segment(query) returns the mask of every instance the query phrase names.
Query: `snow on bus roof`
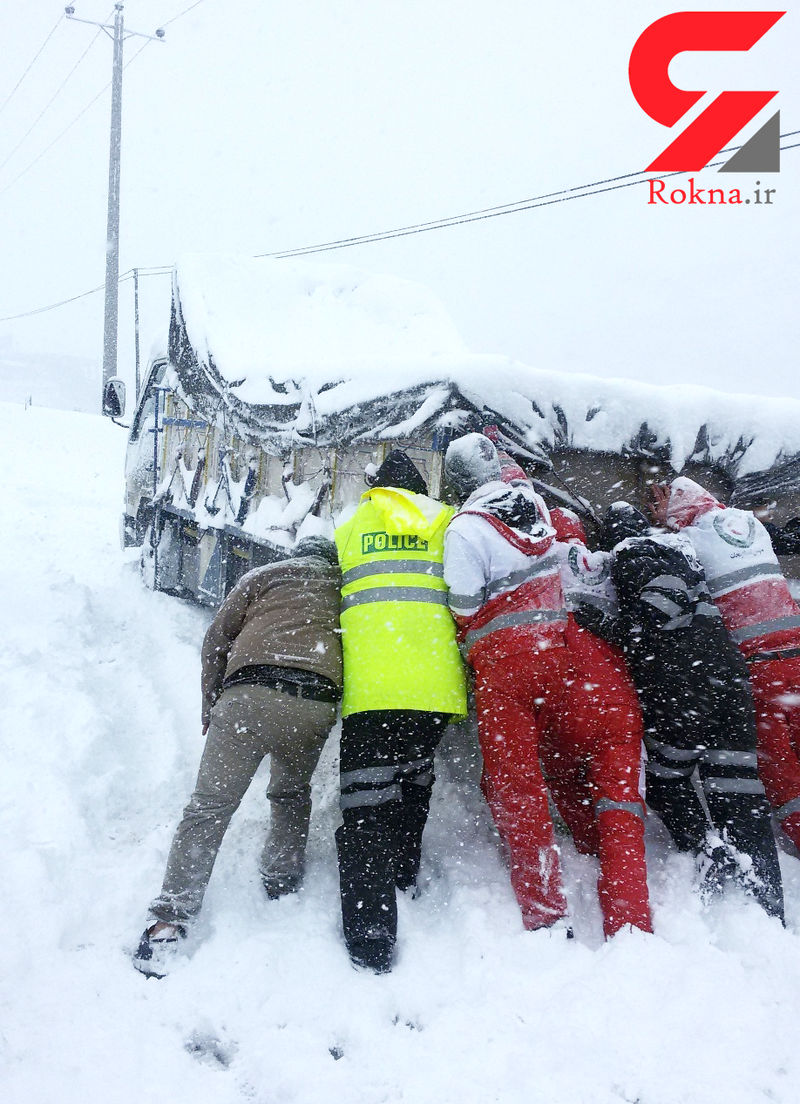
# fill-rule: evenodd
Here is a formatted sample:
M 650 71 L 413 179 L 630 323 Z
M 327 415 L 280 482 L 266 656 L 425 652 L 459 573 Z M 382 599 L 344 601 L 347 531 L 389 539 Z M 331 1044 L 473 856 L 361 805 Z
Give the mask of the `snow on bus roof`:
M 428 288 L 401 278 L 367 272 L 351 266 L 305 259 L 255 259 L 236 256 L 191 254 L 181 259 L 174 272 L 173 295 L 198 364 L 214 370 L 242 405 L 258 407 L 298 407 L 300 419 L 307 419 L 310 401 L 316 417 L 331 418 L 365 403 L 381 403 L 391 415 L 393 398 L 404 394 L 403 415 L 384 423 L 380 436 L 404 437 L 431 419 L 451 423 L 459 399 L 479 410 L 488 407 L 506 419 L 533 446 L 619 452 L 627 448 L 664 452 L 676 471 L 691 458 L 722 462 L 738 477 L 765 470 L 800 453 L 800 400 L 728 394 L 700 386 L 661 386 L 630 380 L 530 367 L 506 357 L 470 354 L 442 304 Z M 408 393 L 420 387 L 420 406 L 409 416 Z

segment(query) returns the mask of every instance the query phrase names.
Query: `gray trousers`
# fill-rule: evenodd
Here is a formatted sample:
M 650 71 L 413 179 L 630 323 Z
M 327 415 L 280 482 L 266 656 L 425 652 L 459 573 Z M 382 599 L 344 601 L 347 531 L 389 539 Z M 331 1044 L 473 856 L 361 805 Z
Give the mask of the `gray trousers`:
M 225 690 L 214 706 L 194 791 L 173 839 L 161 892 L 150 908 L 155 918 L 169 922 L 186 922 L 199 912 L 223 836 L 255 773 L 266 754 L 272 758 L 267 794 L 271 805 L 271 823 L 259 866 L 263 876 L 302 880 L 311 808 L 310 781 L 324 744 L 336 718 L 336 705 L 290 696 L 264 685 L 241 685 Z

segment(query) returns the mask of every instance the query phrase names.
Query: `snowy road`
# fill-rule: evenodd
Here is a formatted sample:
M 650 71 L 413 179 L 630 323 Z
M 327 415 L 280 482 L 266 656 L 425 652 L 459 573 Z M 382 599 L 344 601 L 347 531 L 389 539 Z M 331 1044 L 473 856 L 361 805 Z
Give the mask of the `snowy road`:
M 351 968 L 340 939 L 333 830 L 336 824 L 336 739 L 331 739 L 317 773 L 307 885 L 293 898 L 269 903 L 260 889 L 255 865 L 267 812 L 262 783 L 253 786 L 223 846 L 190 956 L 163 982 L 147 981 L 129 966 L 149 900 L 158 890 L 170 837 L 192 783 L 202 743 L 199 722 L 199 649 L 208 613 L 142 587 L 134 554 L 118 549 L 124 432 L 99 417 L 2 404 L 0 410 L 4 517 L 0 578 L 5 630 L 0 637 L 0 823 L 4 851 L 0 889 L 0 1096 L 5 1103 L 230 1104 L 270 1102 L 580 1104 L 794 1104 L 800 1096 L 800 859 L 784 853 L 789 931 L 737 898 L 704 912 L 691 890 L 692 862 L 668 852 L 657 823 L 647 830 L 656 935 L 624 934 L 603 946 L 592 861 L 562 847 L 577 938 L 568 944 L 545 933 L 524 933 L 476 782 L 478 766 L 467 731 L 454 731 L 443 749 L 424 858 L 425 890 L 417 901 L 400 901 L 399 965 L 386 977 L 362 976 Z

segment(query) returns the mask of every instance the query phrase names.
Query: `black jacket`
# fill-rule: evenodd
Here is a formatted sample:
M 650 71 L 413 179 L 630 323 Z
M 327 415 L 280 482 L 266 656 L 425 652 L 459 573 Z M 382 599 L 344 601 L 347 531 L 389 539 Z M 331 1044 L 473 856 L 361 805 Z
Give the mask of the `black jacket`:
M 721 734 L 732 725 L 743 725 L 752 731 L 754 716 L 746 665 L 739 651 L 731 639 L 710 596 L 701 566 L 683 546 L 682 537 L 650 535 L 626 540 L 612 553 L 611 576 L 617 590 L 620 612 L 617 634 L 642 701 L 645 723 L 656 723 L 660 729 L 667 720 L 673 729 L 706 729 Z

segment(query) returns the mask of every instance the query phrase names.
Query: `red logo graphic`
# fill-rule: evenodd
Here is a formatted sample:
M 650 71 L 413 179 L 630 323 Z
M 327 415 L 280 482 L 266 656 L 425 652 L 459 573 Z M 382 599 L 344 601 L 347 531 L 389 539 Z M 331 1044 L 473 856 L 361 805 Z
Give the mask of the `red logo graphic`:
M 679 54 L 686 51 L 749 51 L 786 12 L 744 12 L 706 11 L 672 13 L 651 24 L 637 40 L 630 57 L 629 78 L 634 97 L 648 116 L 666 127 L 673 127 L 708 91 L 678 89 L 669 78 L 669 63 Z M 648 166 L 646 172 L 701 171 L 777 94 L 777 90 L 764 91 L 724 91 Z M 720 171 L 766 172 L 779 170 L 779 112 L 737 152 Z

